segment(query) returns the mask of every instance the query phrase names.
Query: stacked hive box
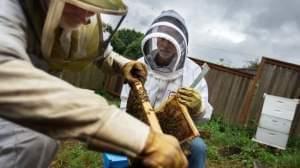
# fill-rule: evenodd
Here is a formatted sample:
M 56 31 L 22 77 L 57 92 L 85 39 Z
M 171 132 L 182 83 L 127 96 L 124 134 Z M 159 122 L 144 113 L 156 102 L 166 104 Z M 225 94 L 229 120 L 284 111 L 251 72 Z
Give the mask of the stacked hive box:
M 265 98 L 261 115 L 258 128 L 255 136 L 254 141 L 261 143 L 281 149 L 285 149 L 288 140 L 289 134 L 293 119 L 295 115 L 296 108 L 299 103 L 299 99 L 292 99 L 265 94 L 264 96 Z

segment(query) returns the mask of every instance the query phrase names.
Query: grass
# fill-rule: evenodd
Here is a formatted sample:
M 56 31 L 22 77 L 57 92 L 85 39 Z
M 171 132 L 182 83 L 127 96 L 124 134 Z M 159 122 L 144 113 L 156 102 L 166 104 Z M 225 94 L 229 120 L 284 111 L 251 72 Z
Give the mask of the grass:
M 212 168 L 253 168 L 255 163 L 258 167 L 269 168 L 300 168 L 300 138 L 291 137 L 289 140 L 287 149 L 283 151 L 261 145 L 251 140 L 257 129 L 247 129 L 223 123 L 221 119 L 213 119 L 212 121 L 197 127 L 202 131 L 206 133 L 204 139 L 208 146 L 208 150 L 207 167 Z M 62 144 L 54 162 L 52 163 L 51 168 L 101 168 L 102 164 L 101 153 L 90 151 L 86 149 L 84 145 L 76 141 L 67 141 Z M 120 100 L 110 95 L 106 91 L 96 92 L 96 93 L 105 97 L 112 104 L 119 106 Z
M 60 146 L 59 152 L 57 153 L 56 158 L 52 163 L 50 167 L 51 168 L 102 168 L 102 158 L 101 153 L 88 150 L 83 144 L 77 141 L 64 141 Z
M 287 150 L 284 151 L 262 145 L 252 141 L 251 139 L 255 133 L 255 129 L 246 129 L 231 125 L 226 125 L 220 120 L 215 119 L 204 125 L 198 127 L 202 130 L 210 133 L 210 137 L 205 140 L 208 146 L 208 163 L 209 167 L 243 167 L 250 168 L 254 166 L 254 163 L 258 165 L 264 165 L 261 167 L 269 167 L 280 168 L 284 167 L 289 168 L 300 168 L 300 138 L 290 138 Z

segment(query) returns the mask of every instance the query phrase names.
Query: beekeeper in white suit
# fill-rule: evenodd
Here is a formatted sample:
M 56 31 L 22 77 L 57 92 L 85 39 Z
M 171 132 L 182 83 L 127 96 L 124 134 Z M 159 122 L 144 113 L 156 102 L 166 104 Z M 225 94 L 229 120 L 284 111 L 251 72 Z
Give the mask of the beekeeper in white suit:
M 188 58 L 187 59 L 188 47 L 188 32 L 183 18 L 174 10 L 168 10 L 162 12 L 154 21 L 146 33 L 141 45 L 144 56 L 137 61 L 146 63 L 148 71 L 148 75 L 146 79 L 145 86 L 151 103 L 154 108 L 158 108 L 161 103 L 167 99 L 169 95 L 178 90 L 179 94 L 179 101 L 187 107 L 191 116 L 196 123 L 207 120 L 209 120 L 212 114 L 212 107 L 208 101 L 208 88 L 205 79 L 202 79 L 196 88 L 190 88 L 191 85 L 201 71 L 201 67 Z M 206 150 L 206 146 L 201 138 L 195 138 L 191 144 L 191 154 L 188 158 L 190 168 L 201 168 L 205 167 Z M 125 111 L 130 88 L 127 84 L 123 86 L 121 94 L 121 109 Z
M 137 80 L 133 75 L 144 78 L 146 74 L 146 70 L 143 64 L 128 60 L 108 49 L 109 39 L 105 41 L 103 35 L 101 17 L 102 13 L 123 16 L 127 13 L 127 7 L 119 0 L 1 0 L 0 21 L 0 162 L 1 168 L 21 167 L 28 168 L 43 168 L 48 167 L 57 149 L 56 141 L 51 138 L 64 139 L 77 139 L 87 143 L 90 148 L 99 151 L 111 151 L 125 154 L 141 160 L 143 164 L 149 167 L 164 167 L 177 168 L 186 167 L 187 162 L 180 148 L 177 140 L 173 137 L 154 132 L 146 125 L 107 103 L 105 99 L 87 90 L 75 87 L 56 77 L 44 72 L 47 71 L 56 74 L 66 69 L 74 71 L 79 71 L 89 64 L 97 60 L 99 66 L 106 72 L 112 69 L 116 72 L 121 72 L 127 80 Z

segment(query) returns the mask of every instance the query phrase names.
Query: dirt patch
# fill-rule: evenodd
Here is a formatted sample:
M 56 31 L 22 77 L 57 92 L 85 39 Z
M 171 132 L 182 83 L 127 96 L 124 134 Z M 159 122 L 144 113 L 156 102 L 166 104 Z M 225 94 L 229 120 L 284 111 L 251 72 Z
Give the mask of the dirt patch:
M 233 156 L 231 155 L 236 155 L 240 154 L 242 150 L 241 149 L 240 147 L 234 146 L 230 146 L 228 147 L 224 147 L 218 150 L 218 152 L 221 156 L 226 157 Z
M 229 160 L 219 161 L 209 160 L 207 163 L 207 167 L 210 168 L 241 168 L 245 167 L 242 162 L 235 160 L 227 161 Z

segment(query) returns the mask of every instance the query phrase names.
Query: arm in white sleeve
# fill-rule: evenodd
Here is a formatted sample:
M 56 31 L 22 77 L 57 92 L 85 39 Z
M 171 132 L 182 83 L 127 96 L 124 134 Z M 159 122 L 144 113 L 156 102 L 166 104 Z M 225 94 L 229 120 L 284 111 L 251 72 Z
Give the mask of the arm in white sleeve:
M 105 99 L 91 92 L 84 89 L 77 88 L 61 80 L 35 68 L 30 64 L 21 60 L 14 59 L 0 62 L 0 116 L 7 119 L 57 138 L 74 138 L 89 142 L 98 149 L 106 149 L 107 144 L 112 149 L 131 156 L 135 156 L 141 152 L 144 147 L 149 131 L 149 127 L 126 113 L 121 112 L 117 107 L 108 104 Z
M 97 66 L 104 71 L 108 71 L 113 73 L 115 72 L 120 73 L 123 66 L 127 63 L 131 61 L 132 60 L 128 59 L 121 55 L 113 51 L 113 49 L 111 45 L 109 45 L 106 49 L 104 53 L 104 56 L 99 58 L 96 62 Z

